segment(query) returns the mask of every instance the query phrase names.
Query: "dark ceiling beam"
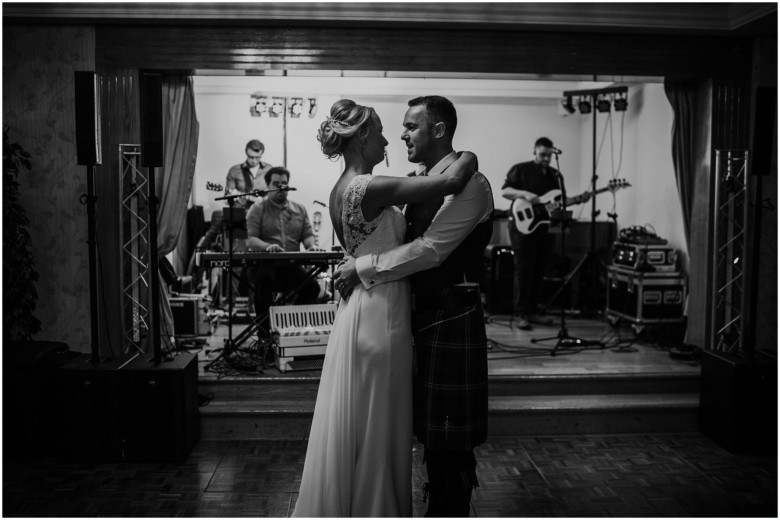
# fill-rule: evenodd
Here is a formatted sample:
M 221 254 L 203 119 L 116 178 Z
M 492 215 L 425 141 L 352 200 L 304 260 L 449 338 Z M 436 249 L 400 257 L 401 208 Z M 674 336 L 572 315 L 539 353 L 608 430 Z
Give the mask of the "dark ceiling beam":
M 695 33 L 710 34 L 727 33 L 765 17 L 778 12 L 775 3 L 697 3 L 693 2 L 645 3 L 497 3 L 485 2 L 447 3 L 427 2 L 405 3 L 381 2 L 377 3 L 357 2 L 209 2 L 203 3 L 123 2 L 119 3 L 5 3 L 3 7 L 3 23 L 156 24 L 196 25 L 313 26 L 344 26 L 383 27 L 422 26 L 536 30 L 665 33 Z
M 146 67 L 167 70 L 242 70 L 246 72 L 276 70 L 376 70 L 514 74 L 561 75 L 702 77 L 750 74 L 751 39 L 716 36 L 671 35 L 660 39 L 657 35 L 593 33 L 461 30 L 455 34 L 445 29 L 424 31 L 390 28 L 345 30 L 330 28 L 237 27 L 227 31 L 218 27 L 168 27 L 163 31 L 153 26 L 122 27 L 99 26 L 96 32 L 96 63 L 98 67 L 142 68 Z

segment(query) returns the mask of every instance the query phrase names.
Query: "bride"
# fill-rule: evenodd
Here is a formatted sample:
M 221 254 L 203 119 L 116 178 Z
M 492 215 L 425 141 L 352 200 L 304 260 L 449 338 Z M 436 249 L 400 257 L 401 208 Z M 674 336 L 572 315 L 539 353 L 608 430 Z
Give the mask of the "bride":
M 328 345 L 315 407 L 298 499 L 293 517 L 348 517 L 411 516 L 412 424 L 412 349 L 410 285 L 407 279 L 378 285 L 369 291 L 359 286 L 339 306 Z M 373 109 L 343 98 L 333 105 L 329 116 L 319 129 L 318 137 L 324 154 L 332 159 L 343 155 L 345 168 L 330 194 L 330 215 L 340 242 L 347 253 L 355 257 L 390 249 L 403 243 L 406 225 L 404 215 L 396 206 L 459 193 L 474 173 L 477 158 L 467 151 L 441 175 L 413 177 L 371 176 L 373 167 L 384 159 L 384 150 L 388 143 L 382 134 L 382 122 Z

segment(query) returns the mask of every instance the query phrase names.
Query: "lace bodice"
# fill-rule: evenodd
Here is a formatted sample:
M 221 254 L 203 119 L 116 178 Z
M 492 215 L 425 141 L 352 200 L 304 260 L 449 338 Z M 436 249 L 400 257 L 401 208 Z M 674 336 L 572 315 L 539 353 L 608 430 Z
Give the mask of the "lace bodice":
M 385 207 L 378 217 L 370 221 L 366 221 L 362 212 L 361 203 L 367 187 L 373 178 L 371 175 L 359 175 L 349 183 L 343 194 L 343 205 L 342 216 L 345 245 L 348 253 L 356 257 L 368 254 L 377 253 L 394 247 L 403 243 L 406 225 L 404 216 L 396 206 Z

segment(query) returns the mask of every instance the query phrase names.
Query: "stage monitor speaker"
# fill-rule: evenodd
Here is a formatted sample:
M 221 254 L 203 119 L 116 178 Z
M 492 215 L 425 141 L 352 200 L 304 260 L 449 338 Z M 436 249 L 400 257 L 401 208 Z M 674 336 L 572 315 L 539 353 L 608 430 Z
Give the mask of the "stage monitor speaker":
M 210 325 L 208 319 L 208 303 L 201 294 L 183 294 L 177 297 L 173 296 L 169 298 L 169 302 L 174 324 L 174 329 L 176 337 L 186 337 L 205 336 L 210 334 Z
M 61 458 L 69 460 L 97 462 L 114 462 L 122 460 L 122 444 L 120 424 L 119 389 L 119 372 L 124 365 L 134 358 L 127 355 L 107 362 L 91 363 L 91 355 L 83 354 L 60 367 L 57 374 L 58 391 L 53 398 L 58 399 L 59 419 L 59 428 L 55 437 L 60 440 L 59 451 Z
M 163 143 L 162 90 L 162 74 L 142 72 L 140 80 L 141 134 L 141 145 L 142 165 L 148 167 L 162 167 L 164 162 Z
M 101 133 L 100 110 L 99 79 L 96 72 L 84 71 L 75 71 L 75 114 L 77 163 L 81 165 L 96 165 L 101 164 Z
M 200 437 L 200 422 L 198 406 L 198 372 L 197 355 L 190 353 L 181 353 L 172 358 L 166 358 L 156 366 L 151 355 L 140 356 L 121 370 L 120 401 L 121 418 L 125 461 L 149 462 L 180 461 L 185 459 Z

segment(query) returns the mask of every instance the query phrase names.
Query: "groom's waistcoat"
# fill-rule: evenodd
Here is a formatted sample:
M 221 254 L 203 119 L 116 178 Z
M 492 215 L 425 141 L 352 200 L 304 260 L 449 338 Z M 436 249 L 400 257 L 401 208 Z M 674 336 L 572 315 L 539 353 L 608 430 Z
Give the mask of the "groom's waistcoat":
M 475 228 L 440 266 L 411 275 L 412 292 L 417 293 L 441 289 L 454 284 L 461 283 L 465 280 L 471 282 L 479 282 L 481 270 L 483 269 L 483 253 L 490 240 L 493 230 L 492 218 L 485 222 L 478 224 Z M 444 197 L 418 204 L 408 205 L 405 212 L 407 224 L 406 240 L 411 241 L 422 235 L 427 229 L 444 201 Z

